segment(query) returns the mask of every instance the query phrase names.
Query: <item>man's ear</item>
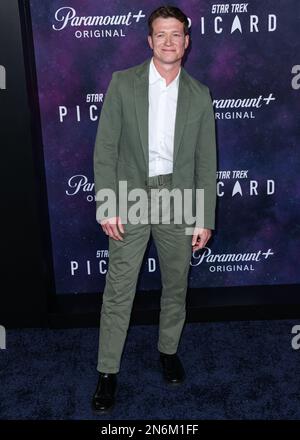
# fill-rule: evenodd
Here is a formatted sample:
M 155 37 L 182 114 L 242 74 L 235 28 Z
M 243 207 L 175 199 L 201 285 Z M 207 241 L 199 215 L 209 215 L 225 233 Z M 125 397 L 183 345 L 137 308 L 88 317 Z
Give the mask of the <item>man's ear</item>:
M 148 35 L 148 42 L 151 49 L 153 49 L 152 36 L 150 35 Z
M 185 48 L 186 50 L 189 44 L 189 35 L 185 35 Z

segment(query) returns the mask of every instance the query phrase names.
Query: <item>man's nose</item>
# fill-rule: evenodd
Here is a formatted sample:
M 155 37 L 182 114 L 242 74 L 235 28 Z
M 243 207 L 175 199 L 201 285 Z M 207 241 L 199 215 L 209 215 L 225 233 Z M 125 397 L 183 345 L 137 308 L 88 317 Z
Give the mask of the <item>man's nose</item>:
M 167 45 L 173 44 L 172 43 L 172 37 L 167 35 L 166 34 L 165 43 Z

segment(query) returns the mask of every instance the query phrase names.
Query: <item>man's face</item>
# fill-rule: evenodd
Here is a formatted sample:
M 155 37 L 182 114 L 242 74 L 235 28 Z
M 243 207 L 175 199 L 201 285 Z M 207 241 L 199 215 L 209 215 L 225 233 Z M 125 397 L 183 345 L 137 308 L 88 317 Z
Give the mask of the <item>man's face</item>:
M 177 63 L 183 57 L 185 50 L 188 46 L 189 42 L 189 36 L 184 34 L 184 24 L 175 18 L 171 17 L 166 18 L 158 17 L 153 21 L 152 26 L 153 31 L 152 36 L 148 35 L 148 41 L 150 46 L 153 51 L 153 57 L 164 64 L 172 64 Z

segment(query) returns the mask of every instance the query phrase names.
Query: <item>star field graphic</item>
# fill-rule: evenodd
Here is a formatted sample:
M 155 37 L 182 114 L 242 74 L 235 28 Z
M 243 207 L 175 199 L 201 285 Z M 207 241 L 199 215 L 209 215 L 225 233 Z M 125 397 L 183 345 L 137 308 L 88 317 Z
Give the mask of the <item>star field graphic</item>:
M 174 1 L 173 4 L 181 8 L 191 20 L 191 42 L 184 61 L 184 67 L 191 75 L 209 87 L 214 104 L 218 152 L 218 193 L 216 230 L 206 249 L 191 257 L 189 287 L 208 287 L 299 283 L 299 197 L 300 79 L 294 79 L 296 87 L 291 86 L 296 73 L 292 73 L 293 66 L 300 65 L 300 3 L 296 0 L 281 1 L 277 0 L 253 1 L 246 3 L 226 2 L 227 12 L 211 0 Z M 67 2 L 60 0 L 30 0 L 47 186 L 56 289 L 57 293 L 83 293 L 102 291 L 109 260 L 107 254 L 108 240 L 96 222 L 93 186 L 93 150 L 101 107 L 112 73 L 141 63 L 152 55 L 147 40 L 147 17 L 161 2 L 151 0 L 145 1 L 71 0 Z M 138 283 L 139 290 L 161 288 L 159 264 L 155 246 L 151 241 L 146 252 Z M 92 17 L 102 17 L 102 23 L 92 24 Z M 119 16 L 119 24 L 112 23 Z

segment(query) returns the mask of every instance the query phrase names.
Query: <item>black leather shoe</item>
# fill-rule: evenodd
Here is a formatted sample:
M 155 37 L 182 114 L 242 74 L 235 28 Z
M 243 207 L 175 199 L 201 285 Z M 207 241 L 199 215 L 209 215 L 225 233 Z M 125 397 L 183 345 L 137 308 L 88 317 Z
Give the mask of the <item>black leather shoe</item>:
M 117 384 L 117 374 L 107 373 L 99 373 L 99 378 L 95 394 L 93 396 L 92 403 L 92 407 L 94 411 L 100 413 L 109 411 L 113 406 L 115 402 L 115 395 Z
M 185 372 L 181 362 L 177 354 L 176 353 L 171 355 L 169 354 L 160 353 L 160 361 L 162 366 L 164 379 L 169 383 L 172 384 L 179 384 L 183 382 L 185 377 Z

